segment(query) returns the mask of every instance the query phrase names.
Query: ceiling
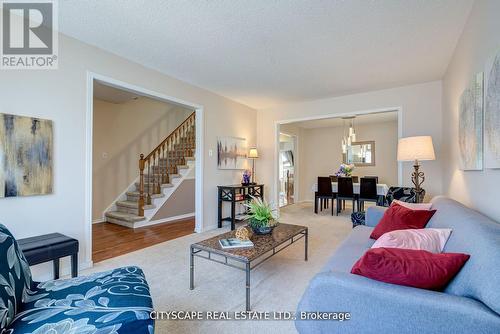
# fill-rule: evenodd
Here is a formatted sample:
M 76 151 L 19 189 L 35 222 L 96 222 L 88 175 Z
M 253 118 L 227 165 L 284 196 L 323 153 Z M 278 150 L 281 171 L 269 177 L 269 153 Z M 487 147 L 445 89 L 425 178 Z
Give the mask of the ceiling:
M 388 122 L 397 122 L 397 112 L 374 113 L 373 114 L 359 115 L 354 118 L 355 125 L 362 125 L 379 123 Z M 347 126 L 349 121 L 345 121 L 341 118 L 329 118 L 325 119 L 321 119 L 315 120 L 290 123 L 296 126 L 307 129 L 323 128 L 330 127 L 340 127 L 344 125 L 344 121 Z
M 136 100 L 140 96 L 131 92 L 115 88 L 101 83 L 97 81 L 94 81 L 94 98 L 115 104 L 120 104 L 128 102 L 132 100 Z
M 211 1 L 201 0 L 179 1 L 151 0 L 146 1 L 128 0 L 67 0 L 59 2 L 59 27 L 63 33 L 179 79 L 259 109 L 279 104 L 347 94 L 441 79 L 444 74 L 471 8 L 473 0 L 449 0 L 433 1 L 411 0 L 384 0 L 377 1 L 355 0 L 344 1 L 322 0 L 299 1 L 295 0 L 217 0 Z

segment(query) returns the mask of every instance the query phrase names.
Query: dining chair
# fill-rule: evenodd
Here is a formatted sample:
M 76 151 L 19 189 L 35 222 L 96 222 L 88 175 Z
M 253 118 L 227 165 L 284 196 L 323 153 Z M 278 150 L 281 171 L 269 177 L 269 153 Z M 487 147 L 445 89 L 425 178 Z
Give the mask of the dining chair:
M 376 182 L 378 185 L 379 181 L 379 177 L 377 176 L 364 176 L 364 178 L 372 178 L 376 179 Z
M 358 211 L 364 211 L 364 202 L 372 202 L 379 203 L 379 197 L 377 193 L 377 182 L 375 178 L 368 178 L 364 177 L 360 179 L 360 191 L 359 196 L 357 200 L 358 206 Z
M 354 193 L 353 186 L 353 177 L 339 177 L 338 180 L 337 201 L 337 216 L 340 212 L 342 208 L 346 208 L 342 204 L 343 201 L 348 200 L 352 200 L 353 213 L 355 209 L 355 205 L 357 197 Z
M 324 207 L 323 201 L 329 202 L 329 200 L 332 200 L 331 207 L 332 216 L 333 215 L 335 195 L 332 190 L 332 182 L 330 177 L 318 177 L 318 190 L 315 194 L 315 201 L 314 210 L 317 215 L 318 211 L 318 200 L 320 200 L 321 212 Z

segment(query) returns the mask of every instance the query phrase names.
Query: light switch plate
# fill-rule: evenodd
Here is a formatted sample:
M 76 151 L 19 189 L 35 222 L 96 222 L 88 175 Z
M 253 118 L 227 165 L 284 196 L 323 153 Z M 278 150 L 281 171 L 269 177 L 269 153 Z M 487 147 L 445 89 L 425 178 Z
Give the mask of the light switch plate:
M 212 157 L 213 155 L 213 150 L 211 149 L 209 149 L 208 152 L 209 157 Z

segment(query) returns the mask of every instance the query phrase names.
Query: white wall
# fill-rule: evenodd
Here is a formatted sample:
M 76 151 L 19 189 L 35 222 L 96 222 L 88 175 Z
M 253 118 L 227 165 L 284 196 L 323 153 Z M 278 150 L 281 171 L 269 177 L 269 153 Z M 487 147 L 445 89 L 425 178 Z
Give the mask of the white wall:
M 301 200 L 314 200 L 314 195 L 311 189 L 318 176 L 328 176 L 334 174 L 338 169 L 342 161 L 342 154 L 341 143 L 343 135 L 343 127 L 325 127 L 323 128 L 305 129 L 302 133 L 302 143 L 300 155 L 302 156 L 300 168 L 302 172 L 299 178 L 300 186 L 300 196 Z M 372 175 L 379 176 L 379 182 L 391 185 L 398 185 L 398 179 L 397 146 L 398 136 L 397 121 L 383 122 L 369 124 L 360 124 L 356 125 L 357 141 L 375 141 L 375 166 L 356 166 L 353 175 L 361 176 Z
M 442 194 L 442 178 L 441 133 L 442 129 L 441 110 L 441 81 L 427 83 L 345 96 L 284 105 L 258 111 L 257 118 L 257 131 L 258 145 L 262 158 L 257 161 L 258 168 L 262 181 L 266 184 L 268 197 L 275 193 L 274 177 L 277 167 L 275 159 L 276 139 L 275 132 L 278 122 L 291 122 L 310 117 L 324 117 L 370 110 L 400 107 L 402 111 L 402 136 L 429 135 L 433 137 L 437 160 L 422 163 L 422 168 L 426 175 L 426 180 L 424 186 L 430 196 Z M 403 163 L 403 185 L 411 186 L 410 176 L 413 168 L 411 162 Z
M 172 78 L 71 38 L 61 35 L 59 41 L 59 70 L 49 70 L 2 71 L 0 75 L 0 112 L 46 118 L 54 121 L 54 191 L 53 195 L 0 199 L 1 221 L 19 238 L 54 232 L 60 232 L 76 238 L 80 241 L 80 261 L 83 267 L 90 264 L 90 245 L 86 244 L 85 200 L 85 168 L 86 130 L 85 126 L 87 103 L 87 70 L 170 96 L 204 106 L 204 164 L 203 168 L 204 180 L 204 229 L 215 228 L 217 215 L 216 185 L 240 182 L 241 171 L 217 170 L 216 155 L 208 156 L 208 150 L 216 151 L 216 139 L 218 135 L 234 136 L 247 138 L 249 145 L 255 144 L 256 126 L 256 111 L 252 109 L 210 92 Z M 35 269 L 35 279 L 50 278 L 51 263 Z M 67 260 L 63 263 L 67 270 Z
M 495 220 L 500 222 L 500 209 L 498 195 L 498 187 L 500 183 L 500 170 L 468 171 L 459 171 L 458 122 L 458 112 L 460 96 L 474 74 L 485 70 L 485 64 L 486 60 L 500 50 L 500 0 L 479 0 L 475 3 L 451 61 L 443 81 L 443 145 L 444 157 L 443 176 L 444 192 L 451 197 L 486 214 Z

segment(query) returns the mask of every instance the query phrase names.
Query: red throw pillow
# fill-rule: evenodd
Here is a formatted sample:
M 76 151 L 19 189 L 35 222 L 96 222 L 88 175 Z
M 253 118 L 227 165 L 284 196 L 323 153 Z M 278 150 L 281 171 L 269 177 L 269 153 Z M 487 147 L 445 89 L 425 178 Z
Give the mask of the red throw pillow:
M 448 283 L 460 270 L 470 256 L 466 254 L 456 253 L 442 253 L 436 254 L 421 250 L 393 248 L 374 248 L 368 250 L 355 264 L 350 273 L 359 275 L 383 282 L 426 289 L 437 290 L 443 289 Z
M 412 210 L 400 205 L 394 204 L 389 207 L 385 212 L 380 222 L 376 226 L 369 237 L 376 240 L 385 233 L 396 230 L 413 229 L 423 229 L 437 210 Z

